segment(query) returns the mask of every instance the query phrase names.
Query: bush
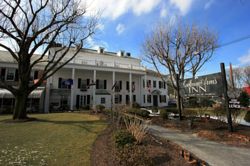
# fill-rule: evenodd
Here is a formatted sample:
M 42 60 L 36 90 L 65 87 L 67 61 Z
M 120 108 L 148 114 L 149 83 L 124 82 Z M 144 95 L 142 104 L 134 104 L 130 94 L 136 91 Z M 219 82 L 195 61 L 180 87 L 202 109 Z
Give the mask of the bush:
M 132 104 L 133 109 L 134 108 L 140 108 L 140 104 L 139 104 L 135 102 Z
M 161 110 L 160 113 L 160 117 L 163 119 L 168 119 L 169 112 L 166 111 L 168 110 Z
M 179 112 L 177 108 L 167 108 L 166 111 L 170 113 L 178 114 Z
M 96 105 L 96 108 L 97 112 L 103 112 L 105 108 L 105 106 L 101 105 Z
M 149 114 L 151 114 L 147 111 L 134 108 L 130 108 L 132 109 L 128 109 L 127 112 L 133 114 L 135 114 L 144 118 L 149 118 Z
M 239 98 L 238 99 L 240 102 L 241 106 L 248 107 L 250 103 L 249 102 L 249 96 L 247 92 L 243 91 L 242 93 L 241 91 Z
M 223 117 L 225 117 L 226 113 L 225 109 L 222 104 L 214 104 L 213 107 L 213 113 L 217 118 L 218 120 L 222 120 Z
M 246 122 L 250 122 L 250 111 L 248 111 L 245 116 L 244 119 Z
M 183 113 L 185 116 L 189 116 L 194 117 L 198 115 L 198 111 L 196 109 L 192 108 L 186 108 L 183 112 Z
M 82 106 L 81 109 L 86 110 L 90 110 L 90 106 L 88 105 L 84 106 Z
M 115 135 L 115 141 L 116 145 L 118 148 L 122 148 L 126 145 L 130 145 L 134 144 L 134 143 L 136 140 L 134 136 L 129 132 L 125 130 L 120 130 L 116 132 Z
M 121 148 L 116 151 L 116 159 L 118 162 L 120 166 L 149 166 L 153 165 L 153 163 L 152 158 L 151 160 L 149 156 L 148 158 L 148 153 L 146 148 L 145 146 L 131 145 L 127 145 L 123 147 L 125 148 Z
M 141 144 L 146 135 L 147 131 L 147 125 L 143 123 L 140 123 L 142 122 L 134 119 L 126 119 L 125 117 L 124 121 L 128 132 L 130 132 L 136 140 L 137 145 L 138 144 Z
M 190 97 L 188 100 L 188 107 L 198 107 L 199 106 L 198 102 L 198 98 L 196 97 Z

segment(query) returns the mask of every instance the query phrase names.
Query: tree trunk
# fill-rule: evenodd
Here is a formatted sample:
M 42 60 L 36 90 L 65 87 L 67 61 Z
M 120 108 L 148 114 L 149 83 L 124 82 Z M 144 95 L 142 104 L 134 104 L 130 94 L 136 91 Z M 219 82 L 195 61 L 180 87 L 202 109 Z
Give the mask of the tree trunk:
M 27 92 L 22 92 L 24 93 L 19 93 L 19 94 L 15 96 L 15 103 L 13 117 L 14 120 L 19 119 L 27 119 L 27 115 L 26 108 L 27 104 L 28 96 Z

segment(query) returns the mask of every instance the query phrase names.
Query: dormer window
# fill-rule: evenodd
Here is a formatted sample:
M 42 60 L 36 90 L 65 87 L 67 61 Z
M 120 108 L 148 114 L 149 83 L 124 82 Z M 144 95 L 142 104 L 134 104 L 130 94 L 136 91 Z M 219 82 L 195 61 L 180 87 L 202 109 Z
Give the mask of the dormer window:
M 103 47 L 99 47 L 97 51 L 99 54 L 103 54 L 104 52 L 104 48 Z

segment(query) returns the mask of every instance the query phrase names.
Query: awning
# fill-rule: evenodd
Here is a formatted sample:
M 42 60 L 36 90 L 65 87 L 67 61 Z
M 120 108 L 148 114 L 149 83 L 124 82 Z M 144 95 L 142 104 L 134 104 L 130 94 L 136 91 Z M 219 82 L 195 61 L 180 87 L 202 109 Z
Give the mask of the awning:
M 42 96 L 42 92 L 43 93 L 45 88 L 39 88 L 34 90 L 30 93 L 30 94 L 28 98 L 40 98 Z M 13 94 L 9 91 L 5 89 L 0 89 L 0 98 L 14 98 Z

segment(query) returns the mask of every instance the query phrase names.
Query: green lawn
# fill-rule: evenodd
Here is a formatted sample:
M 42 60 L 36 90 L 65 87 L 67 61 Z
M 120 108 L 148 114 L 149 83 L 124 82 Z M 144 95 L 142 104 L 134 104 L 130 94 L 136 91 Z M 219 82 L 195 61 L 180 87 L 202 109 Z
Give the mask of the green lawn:
M 81 113 L 57 113 L 53 114 L 45 114 L 29 115 L 32 117 L 39 119 L 39 121 L 22 122 L 14 123 L 6 122 L 6 118 L 10 120 L 11 116 L 0 116 L 0 165 L 66 165 L 90 165 L 90 153 L 92 145 L 98 135 L 107 125 L 104 121 L 100 120 L 98 116 Z

